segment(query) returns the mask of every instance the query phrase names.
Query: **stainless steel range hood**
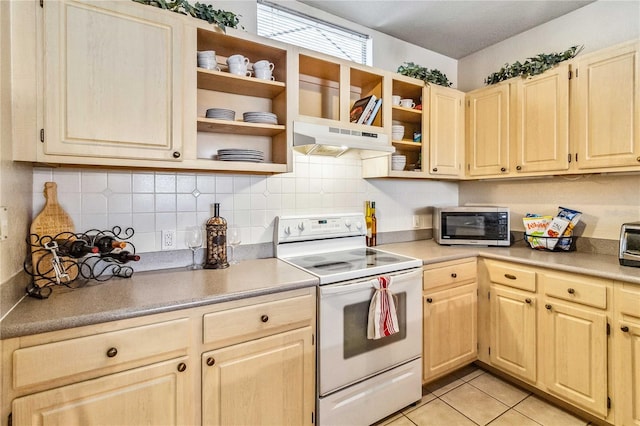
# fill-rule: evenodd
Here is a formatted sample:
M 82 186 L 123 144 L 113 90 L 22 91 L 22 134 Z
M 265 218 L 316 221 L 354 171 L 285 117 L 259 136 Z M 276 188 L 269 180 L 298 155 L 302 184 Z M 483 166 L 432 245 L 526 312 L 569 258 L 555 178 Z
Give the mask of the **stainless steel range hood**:
M 295 121 L 293 125 L 293 148 L 297 151 L 309 155 L 319 155 L 336 157 L 345 156 L 356 156 L 363 159 L 386 156 L 395 151 L 394 147 L 389 144 L 388 136 L 384 133 L 366 132 L 333 126 L 313 124 Z

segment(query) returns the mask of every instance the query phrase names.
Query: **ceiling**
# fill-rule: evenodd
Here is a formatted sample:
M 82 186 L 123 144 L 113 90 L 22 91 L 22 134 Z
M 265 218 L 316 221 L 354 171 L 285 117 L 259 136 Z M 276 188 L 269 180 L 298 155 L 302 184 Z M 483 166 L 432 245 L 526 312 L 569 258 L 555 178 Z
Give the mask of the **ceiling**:
M 352 0 L 298 0 L 308 5 L 375 30 L 455 59 L 461 58 L 586 5 L 594 1 L 545 0 L 493 1 L 424 0 L 420 1 L 398 0 L 376 0 L 372 1 Z

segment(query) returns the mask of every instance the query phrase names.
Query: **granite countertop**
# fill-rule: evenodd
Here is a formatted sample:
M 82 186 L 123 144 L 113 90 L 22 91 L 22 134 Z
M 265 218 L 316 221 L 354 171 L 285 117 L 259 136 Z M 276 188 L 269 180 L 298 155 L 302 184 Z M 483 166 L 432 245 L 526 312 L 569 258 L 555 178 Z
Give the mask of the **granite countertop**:
M 74 290 L 56 288 L 48 300 L 25 298 L 0 322 L 0 335 L 3 339 L 123 319 L 205 305 L 317 285 L 319 281 L 316 277 L 275 258 L 243 261 L 239 264 L 223 270 L 201 270 L 191 271 L 184 268 L 135 273 L 131 279 L 114 279 L 106 282 L 93 284 Z M 538 267 L 546 267 L 573 273 L 587 274 L 604 278 L 640 284 L 640 268 L 620 266 L 616 256 L 600 255 L 576 252 L 547 252 L 516 245 L 508 248 L 482 247 L 440 246 L 432 240 L 415 241 L 382 245 L 377 248 L 403 255 L 421 259 L 425 265 L 475 256 L 520 263 Z
M 318 285 L 319 279 L 276 258 L 264 259 L 246 260 L 222 270 L 203 270 L 171 269 L 136 273 L 129 279 L 118 278 L 72 290 L 63 287 L 55 288 L 50 297 L 44 300 L 26 297 L 0 322 L 0 335 L 3 339 L 87 325 L 200 306 Z
M 433 240 L 421 240 L 410 242 L 389 244 L 380 246 L 378 248 L 399 254 L 422 259 L 424 264 L 428 264 L 476 256 L 525 264 L 537 267 L 545 267 L 568 272 L 586 274 L 604 278 L 640 284 L 640 268 L 625 266 L 620 266 L 617 256 L 604 255 L 578 252 L 554 252 L 534 250 L 523 244 L 505 248 L 493 247 L 445 246 L 439 245 Z

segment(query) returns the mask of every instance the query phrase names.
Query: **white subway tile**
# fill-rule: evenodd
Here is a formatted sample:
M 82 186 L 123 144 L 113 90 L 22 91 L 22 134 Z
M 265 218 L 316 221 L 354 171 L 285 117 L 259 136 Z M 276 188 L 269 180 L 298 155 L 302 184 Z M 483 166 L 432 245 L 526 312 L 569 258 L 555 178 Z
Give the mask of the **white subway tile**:
M 81 188 L 83 193 L 100 193 L 108 188 L 107 183 L 107 172 L 88 170 L 83 170 L 81 173 Z
M 282 193 L 285 194 L 295 194 L 296 192 L 296 183 L 297 179 L 295 178 L 285 178 L 283 179 L 282 180 Z
M 266 227 L 268 224 L 266 216 L 266 211 L 264 210 L 251 210 L 251 226 L 254 227 Z
M 251 194 L 250 197 L 250 205 L 252 210 L 265 210 L 267 206 L 267 198 L 261 193 L 257 194 Z
M 176 193 L 176 174 L 172 174 L 156 173 L 155 178 L 155 193 Z
M 116 193 L 132 193 L 132 178 L 130 172 L 108 172 L 107 180 L 108 188 L 112 191 Z
M 98 214 L 107 214 L 107 199 L 104 195 L 100 194 L 83 192 L 82 197 L 81 206 L 83 215 Z
M 261 194 L 267 191 L 267 178 L 263 176 L 251 176 L 251 186 L 250 190 L 252 194 Z
M 281 179 L 277 176 L 270 176 L 267 180 L 267 191 L 268 191 L 272 194 L 280 194 L 282 191 L 282 179 Z
M 174 212 L 172 213 L 156 213 L 155 216 L 156 227 L 156 231 L 167 230 L 177 230 L 177 220 L 176 213 Z
M 130 193 L 122 194 L 114 193 L 109 196 L 108 201 L 108 214 L 119 213 L 132 213 L 132 197 Z
M 44 189 L 44 183 L 53 181 L 53 172 L 51 168 L 34 167 L 33 172 L 33 192 L 42 196 Z
M 276 193 L 270 193 L 266 198 L 266 208 L 270 210 L 280 210 L 282 206 L 282 194 Z
M 156 192 L 155 199 L 155 212 L 176 212 L 176 193 L 166 194 L 157 194 Z
M 198 190 L 202 193 L 214 194 L 216 191 L 216 176 L 209 174 L 203 175 L 205 174 L 201 174 L 196 176 L 196 185 Z
M 160 238 L 160 232 L 140 232 L 142 233 L 137 233 L 133 236 L 132 241 L 136 248 L 136 253 L 141 253 L 161 251 L 160 250 L 159 242 Z M 158 244 L 156 243 L 158 240 Z
M 136 234 L 141 233 L 151 232 L 155 232 L 156 227 L 155 222 L 155 213 L 132 213 L 132 226 Z
M 233 177 L 229 176 L 217 176 L 216 183 L 216 188 L 215 192 L 219 194 L 222 193 L 229 194 L 233 193 Z
M 119 226 L 123 231 L 127 228 L 133 227 L 133 219 L 131 213 L 109 213 L 107 217 L 108 225 L 110 229 L 115 226 Z
M 199 212 L 204 212 L 208 215 L 211 216 L 213 212 L 213 204 L 217 202 L 215 194 L 201 194 L 196 201 L 196 210 Z
M 251 190 L 251 178 L 248 176 L 233 176 L 233 194 L 250 194 Z
M 204 225 L 198 222 L 196 213 L 195 212 L 178 212 L 176 216 L 177 230 L 185 230 L 187 227 L 199 225 Z
M 79 171 L 74 169 L 53 169 L 53 181 L 55 181 L 57 185 L 57 189 L 58 193 L 81 193 L 81 175 Z
M 177 174 L 176 181 L 176 193 L 192 193 L 196 187 L 196 175 L 192 174 Z
M 179 212 L 196 212 L 196 198 L 191 194 L 177 194 L 176 205 L 176 210 Z
M 229 224 L 239 227 L 251 227 L 251 210 L 241 210 L 239 211 L 235 211 L 232 218 L 230 217 L 232 220 L 229 221 Z
M 83 214 L 81 217 L 81 223 L 76 225 L 76 230 L 80 232 L 86 232 L 93 229 L 102 231 L 105 230 L 110 230 L 111 228 L 108 224 L 108 219 L 106 213 L 102 214 Z
M 132 212 L 136 213 L 149 212 L 155 212 L 155 196 L 152 194 L 147 194 L 134 193 L 132 196 Z
M 153 193 L 155 189 L 155 175 L 150 173 L 134 173 L 132 177 L 133 185 L 133 193 Z
M 296 194 L 307 193 L 309 192 L 309 180 L 310 179 L 306 178 L 297 177 L 295 180 L 295 190 Z
M 236 210 L 247 210 L 251 209 L 251 198 L 250 194 L 234 194 L 233 198 L 234 200 L 233 205 L 233 209 Z

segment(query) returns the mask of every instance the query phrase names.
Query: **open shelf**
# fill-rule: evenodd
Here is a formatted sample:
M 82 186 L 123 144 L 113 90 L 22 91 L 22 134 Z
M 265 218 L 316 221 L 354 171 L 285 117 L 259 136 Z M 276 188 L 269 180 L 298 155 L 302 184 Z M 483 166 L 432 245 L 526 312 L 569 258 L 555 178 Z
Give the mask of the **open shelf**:
M 230 133 L 246 135 L 265 136 L 274 136 L 286 130 L 284 125 L 278 125 L 259 123 L 250 123 L 242 121 L 236 121 L 213 119 L 201 117 L 197 121 L 198 125 L 197 126 L 198 131 L 216 133 Z
M 210 70 L 202 68 L 198 68 L 197 77 L 197 88 L 203 89 L 249 96 L 272 98 L 285 91 L 286 87 L 285 82 L 262 80 L 252 77 L 241 76 L 222 71 Z
M 393 140 L 392 143 L 398 150 L 417 151 L 421 151 L 422 147 L 422 143 L 420 142 L 415 142 L 408 140 Z
M 393 119 L 405 122 L 417 123 L 421 123 L 422 119 L 422 110 L 420 110 L 393 105 L 392 110 Z

